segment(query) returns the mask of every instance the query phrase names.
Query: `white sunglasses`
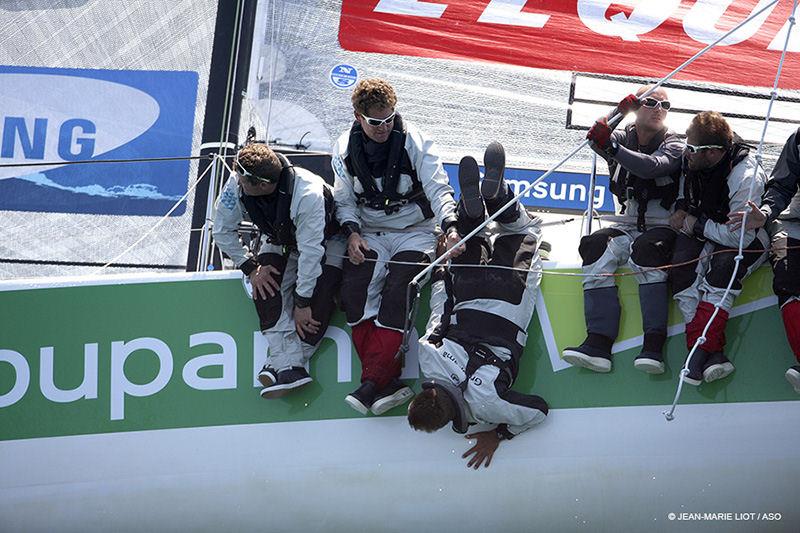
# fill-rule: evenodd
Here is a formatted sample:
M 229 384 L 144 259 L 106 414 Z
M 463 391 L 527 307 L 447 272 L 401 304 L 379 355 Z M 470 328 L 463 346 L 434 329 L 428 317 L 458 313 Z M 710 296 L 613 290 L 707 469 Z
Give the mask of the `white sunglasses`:
M 720 145 L 693 145 L 686 143 L 686 149 L 689 153 L 694 154 L 705 150 L 714 149 L 724 149 L 724 147 Z
M 373 118 L 367 116 L 362 113 L 361 115 L 367 122 L 370 126 L 377 127 L 386 124 L 391 123 L 394 119 L 397 111 L 393 111 L 391 115 L 383 119 L 379 119 Z

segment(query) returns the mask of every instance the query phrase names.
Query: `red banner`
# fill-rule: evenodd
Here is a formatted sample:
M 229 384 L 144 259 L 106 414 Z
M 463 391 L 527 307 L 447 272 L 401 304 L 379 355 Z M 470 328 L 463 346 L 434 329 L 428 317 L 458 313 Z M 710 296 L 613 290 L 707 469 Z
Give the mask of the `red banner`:
M 531 0 L 343 0 L 339 36 L 340 45 L 347 50 L 388 54 L 490 61 L 538 68 L 661 78 L 756 11 L 769 4 L 768 0 L 696 0 L 644 0 L 621 2 L 598 0 L 559 1 Z M 781 0 L 727 38 L 685 69 L 677 78 L 754 86 L 772 86 L 785 40 L 792 0 Z M 800 89 L 800 28 L 795 26 L 779 87 Z

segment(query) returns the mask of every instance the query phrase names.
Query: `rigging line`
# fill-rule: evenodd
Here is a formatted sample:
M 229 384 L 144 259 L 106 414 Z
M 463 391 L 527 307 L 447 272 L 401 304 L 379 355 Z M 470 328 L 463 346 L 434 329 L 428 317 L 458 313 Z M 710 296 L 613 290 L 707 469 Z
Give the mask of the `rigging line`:
M 475 229 L 457 243 L 454 248 L 463 244 L 470 238 L 475 235 L 489 223 L 496 218 L 542 180 L 548 177 L 557 169 L 576 154 L 584 147 L 589 144 L 589 140 L 584 140 L 567 156 L 534 181 L 528 184 L 507 203 Z M 663 84 L 703 55 L 730 35 L 752 20 L 778 1 L 774 0 L 761 9 L 753 13 L 719 38 L 698 52 L 654 85 L 638 98 L 643 99 Z M 417 283 L 435 267 L 450 256 L 450 251 L 433 261 L 429 266 L 412 279 L 412 283 Z M 613 117 L 609 117 L 609 124 L 623 117 L 620 113 L 615 113 Z
M 0 164 L 0 168 L 30 167 L 49 166 L 58 166 L 88 164 L 109 163 L 130 163 L 153 162 L 161 162 L 208 159 L 213 159 L 213 154 L 208 155 L 165 157 L 136 158 L 124 159 L 98 159 L 65 161 L 37 162 L 17 163 L 4 163 Z
M 532 272 L 555 276 L 595 278 L 608 278 L 625 277 L 657 271 L 664 271 L 697 263 L 718 254 L 736 252 L 736 248 L 716 250 L 689 260 L 657 267 L 641 267 L 635 271 L 626 272 L 592 273 L 563 272 L 556 270 L 533 270 L 502 265 L 480 264 L 458 264 L 450 262 L 446 268 L 481 268 L 512 271 L 521 273 Z M 364 257 L 364 261 L 379 264 L 425 267 L 431 263 L 412 262 L 387 259 L 376 259 Z M 800 249 L 800 245 L 775 248 L 768 248 L 764 250 L 742 250 L 743 253 L 767 253 L 779 250 Z M 336 254 L 326 254 L 326 256 L 339 259 L 349 260 L 349 256 Z
M 272 94 L 273 82 L 275 75 L 275 68 L 277 61 L 277 56 L 274 45 L 276 9 L 277 0 L 272 0 L 272 12 L 270 20 L 270 47 L 269 51 L 270 57 L 269 63 L 270 67 L 268 86 L 268 104 L 266 130 L 266 139 L 270 138 L 272 104 Z
M 689 372 L 689 365 L 692 358 L 701 344 L 705 343 L 707 334 L 714 320 L 718 314 L 722 303 L 728 296 L 740 267 L 740 263 L 743 258 L 744 238 L 746 231 L 746 223 L 749 210 L 746 205 L 741 223 L 738 247 L 738 254 L 734 259 L 734 270 L 722 296 L 714 305 L 714 309 L 702 332 L 695 342 L 688 354 L 683 368 L 680 373 L 675 397 L 669 410 L 662 412 L 668 422 L 674 419 L 674 413 L 682 391 L 683 379 Z M 795 22 L 795 14 L 799 0 L 794 0 L 792 11 L 788 19 L 789 25 L 782 53 L 779 62 L 768 107 L 756 156 L 756 165 L 753 176 L 749 184 L 748 199 L 752 198 L 756 177 L 761 166 L 761 155 L 763 148 L 764 140 L 769 123 L 773 104 L 777 96 L 777 90 L 783 67 L 790 38 Z
M 235 82 L 235 76 L 236 66 L 238 62 L 238 53 L 241 34 L 241 20 L 243 17 L 242 0 L 237 0 L 236 8 L 237 18 L 235 24 L 231 42 L 231 55 L 229 59 L 228 70 L 228 76 L 226 84 L 225 99 L 223 106 L 223 114 L 219 142 L 221 146 L 225 144 L 228 139 L 231 116 L 233 111 L 233 102 L 232 95 Z
M 94 274 L 99 274 L 107 268 L 114 264 L 122 257 L 137 246 L 143 241 L 169 217 L 198 185 L 214 165 L 210 163 L 181 198 L 171 207 L 169 211 L 156 222 L 153 226 L 131 245 L 107 263 L 100 267 Z

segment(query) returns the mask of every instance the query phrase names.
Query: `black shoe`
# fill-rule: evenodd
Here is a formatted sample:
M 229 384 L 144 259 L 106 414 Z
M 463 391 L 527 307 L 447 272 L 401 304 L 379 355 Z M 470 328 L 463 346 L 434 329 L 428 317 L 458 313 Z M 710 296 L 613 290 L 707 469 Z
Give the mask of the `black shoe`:
M 480 193 L 480 177 L 478 165 L 474 158 L 467 156 L 460 161 L 458 178 L 460 189 L 459 212 L 459 217 L 463 216 L 471 220 L 478 220 L 482 221 L 484 217 L 484 207 L 483 200 Z
M 261 390 L 261 397 L 265 399 L 274 399 L 283 397 L 292 391 L 305 385 L 313 381 L 307 372 L 304 367 L 291 367 L 291 368 L 279 371 L 277 377 L 276 383 Z
M 800 365 L 795 365 L 786 370 L 785 377 L 794 389 L 796 393 L 800 394 Z
M 725 378 L 735 370 L 734 366 L 722 352 L 713 352 L 709 357 L 704 366 L 703 375 L 703 379 L 708 383 Z
M 681 377 L 683 381 L 691 385 L 698 386 L 702 383 L 703 377 L 703 370 L 709 357 L 709 353 L 697 347 L 689 362 L 689 373 Z
M 588 337 L 579 347 L 568 347 L 563 350 L 562 354 L 564 360 L 574 366 L 586 368 L 601 373 L 605 373 L 610 372 L 612 365 L 612 356 L 610 352 L 610 347 L 611 343 L 607 343 L 609 347 L 599 347 Z
M 642 351 L 639 356 L 637 356 L 634 362 L 634 367 L 639 370 L 649 374 L 662 374 L 665 370 L 665 366 L 662 353 L 653 351 Z
M 550 253 L 552 249 L 552 245 L 546 241 L 541 241 L 538 248 L 538 252 L 541 259 L 545 261 L 549 260 Z
M 375 399 L 377 391 L 376 392 L 375 384 L 371 381 L 368 380 L 363 382 L 359 388 L 346 396 L 345 401 L 348 405 L 360 413 L 366 415 L 369 411 Z
M 268 365 L 264 365 L 258 375 L 258 379 L 263 387 L 270 387 L 277 382 L 277 370 L 272 367 Z
M 505 166 L 505 154 L 503 146 L 497 142 L 492 142 L 486 149 L 484 155 L 484 178 L 480 186 L 481 194 L 485 200 L 494 200 L 505 196 L 505 183 L 503 178 Z
M 414 396 L 413 391 L 400 380 L 395 378 L 385 387 L 377 393 L 370 409 L 374 415 L 380 415 L 389 410 L 397 406 L 404 404 Z

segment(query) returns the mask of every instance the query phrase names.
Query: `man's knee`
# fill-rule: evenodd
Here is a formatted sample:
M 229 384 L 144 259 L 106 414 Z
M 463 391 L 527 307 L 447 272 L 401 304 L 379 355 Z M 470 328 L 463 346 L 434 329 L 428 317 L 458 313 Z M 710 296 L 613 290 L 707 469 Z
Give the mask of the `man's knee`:
M 306 344 L 315 345 L 322 339 L 327 329 L 336 306 L 336 299 L 341 284 L 342 272 L 340 268 L 325 264 L 320 275 L 317 279 L 316 285 L 313 293 L 311 305 L 314 319 L 320 322 L 319 332 L 314 335 L 307 334 L 303 340 Z
M 607 249 L 609 241 L 614 238 L 625 234 L 623 232 L 613 228 L 604 228 L 582 238 L 579 247 L 579 253 L 583 261 L 583 266 L 587 266 L 597 262 Z
M 254 299 L 256 310 L 259 317 L 261 331 L 266 331 L 274 327 L 278 322 L 281 316 L 283 309 L 282 295 L 280 291 L 275 291 L 274 295 L 270 296 L 266 299 Z
M 793 297 L 800 296 L 800 248 L 795 248 L 800 246 L 800 240 L 784 237 L 773 240 L 773 248 L 772 263 L 774 276 L 773 279 L 773 290 L 779 299 L 779 304 L 782 305 Z
M 644 233 L 634 240 L 631 247 L 631 261 L 636 265 L 643 267 L 659 267 L 669 264 L 673 254 L 676 233 L 672 230 L 667 228 L 654 228 Z
M 372 249 L 364 252 L 366 260 L 358 265 L 353 264 L 347 259 L 343 265 L 341 286 L 342 304 L 348 322 L 353 323 L 362 318 L 368 298 L 368 290 L 375 271 L 378 253 Z
M 405 318 L 407 287 L 411 280 L 425 268 L 424 264 L 430 263 L 430 259 L 427 254 L 415 251 L 403 251 L 394 255 L 389 264 L 387 276 L 381 296 L 381 302 L 378 317 L 378 323 L 390 328 L 404 328 Z

